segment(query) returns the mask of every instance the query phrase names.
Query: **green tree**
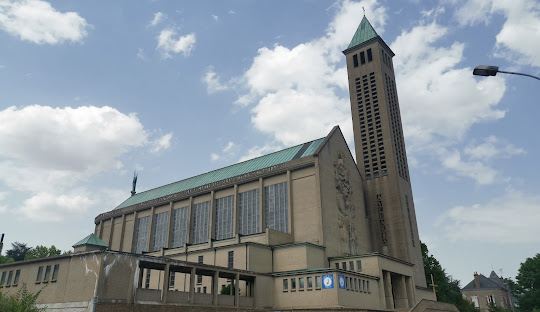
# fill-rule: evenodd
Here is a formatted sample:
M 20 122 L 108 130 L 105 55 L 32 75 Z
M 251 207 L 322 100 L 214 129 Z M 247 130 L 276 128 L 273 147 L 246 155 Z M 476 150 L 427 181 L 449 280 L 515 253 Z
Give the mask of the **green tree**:
M 27 252 L 25 256 L 25 260 L 37 259 L 55 256 L 61 254 L 62 252 L 53 245 L 49 247 L 39 245 Z
M 12 249 L 6 251 L 6 256 L 7 256 L 11 258 L 15 261 L 20 261 L 24 260 L 26 255 L 32 248 L 23 243 L 15 242 L 16 243 L 12 243 Z
M 426 279 L 429 285 L 431 281 L 431 275 L 433 275 L 434 284 L 438 286 L 436 288 L 437 300 L 439 301 L 453 304 L 462 312 L 477 312 L 473 305 L 462 297 L 459 285 L 459 280 L 454 280 L 449 276 L 446 273 L 438 261 L 433 255 L 429 255 L 428 246 L 421 242 L 421 247 Z
M 38 297 L 41 291 L 35 294 L 30 293 L 27 289 L 24 282 L 21 288 L 15 295 L 8 296 L 0 292 L 0 312 L 37 312 L 41 312 L 47 310 L 44 308 L 37 308 L 35 304 Z
M 540 254 L 538 254 L 532 258 L 527 258 L 525 262 L 521 263 L 518 273 L 516 277 L 517 291 L 521 294 L 518 298 L 519 306 L 520 311 L 530 312 L 540 308 Z
M 0 264 L 2 264 L 14 262 L 14 260 L 12 258 L 5 256 L 0 255 Z

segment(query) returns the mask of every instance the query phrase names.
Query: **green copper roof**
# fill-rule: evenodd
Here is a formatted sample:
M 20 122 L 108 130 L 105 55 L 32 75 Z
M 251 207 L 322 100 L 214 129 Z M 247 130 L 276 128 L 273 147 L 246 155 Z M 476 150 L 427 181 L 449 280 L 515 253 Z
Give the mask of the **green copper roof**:
M 107 247 L 109 246 L 98 237 L 94 234 L 91 234 L 86 237 L 72 246 L 73 247 L 77 247 L 85 245 L 91 245 L 98 246 Z
M 378 36 L 378 35 L 370 23 L 365 16 L 364 16 L 359 25 L 348 47 L 349 48 L 351 48 L 361 44 L 369 40 Z
M 170 195 L 190 189 L 237 176 L 287 162 L 299 158 L 313 155 L 325 138 L 312 141 L 269 154 L 252 159 L 186 179 L 156 188 L 133 195 L 114 209 L 120 209 L 162 197 Z

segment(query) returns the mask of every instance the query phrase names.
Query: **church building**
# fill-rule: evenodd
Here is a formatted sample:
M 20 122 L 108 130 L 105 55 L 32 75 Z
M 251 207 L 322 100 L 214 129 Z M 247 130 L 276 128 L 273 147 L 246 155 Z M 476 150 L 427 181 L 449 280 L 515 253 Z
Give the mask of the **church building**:
M 117 207 L 95 217 L 95 233 L 77 244 L 75 254 L 0 266 L 1 284 L 14 290 L 12 274 L 33 281 L 26 286 L 32 291 L 47 282 L 48 286 L 42 292 L 43 304 L 58 304 L 59 309 L 69 302 L 68 294 L 60 298 L 55 289 L 61 284 L 77 297 L 76 301 L 97 311 L 104 311 L 114 306 L 115 311 L 127 311 L 135 305 L 145 305 L 145 312 L 162 305 L 199 307 L 251 311 L 310 309 L 387 310 L 401 309 L 423 311 L 435 308 L 444 311 L 457 311 L 453 306 L 436 302 L 432 291 L 426 283 L 392 61 L 394 54 L 364 16 L 344 54 L 347 66 L 354 137 L 356 163 L 338 125 L 325 136 L 276 152 L 139 193 L 135 192 Z

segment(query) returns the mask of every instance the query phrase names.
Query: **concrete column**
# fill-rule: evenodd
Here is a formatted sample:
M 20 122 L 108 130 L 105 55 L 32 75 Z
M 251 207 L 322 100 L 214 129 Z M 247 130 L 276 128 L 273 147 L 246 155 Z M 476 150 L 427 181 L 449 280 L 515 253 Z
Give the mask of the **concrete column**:
M 163 304 L 166 304 L 167 302 L 167 295 L 169 290 L 170 272 L 170 264 L 166 264 L 164 272 L 164 278 L 163 278 L 161 298 Z
M 110 222 L 111 220 L 111 228 L 109 234 L 109 236 L 107 241 L 108 249 L 111 250 L 112 239 L 113 235 L 114 227 L 114 217 L 111 217 Z
M 171 240 L 172 234 L 172 229 L 173 223 L 172 225 L 173 219 L 173 203 L 171 200 L 169 210 L 169 214 L 168 231 L 166 240 L 165 247 L 170 248 L 171 248 L 172 242 L 172 238 Z
M 192 225 L 193 207 L 193 197 L 192 195 L 189 199 L 188 214 L 187 228 L 186 237 L 186 245 L 190 243 L 191 243 L 191 229 Z
M 394 296 L 394 301 L 396 309 L 401 308 L 408 308 L 409 306 L 409 302 L 408 302 L 406 285 L 405 276 L 403 275 L 399 275 L 394 278 L 393 283 L 395 298 Z
M 133 234 L 131 240 L 132 241 L 131 248 L 131 252 L 134 253 L 135 251 L 135 245 L 136 241 L 135 240 L 137 228 L 137 224 L 138 220 L 137 221 L 138 213 L 136 210 L 134 213 L 133 230 Z
M 212 302 L 214 306 L 217 306 L 218 304 L 218 297 L 219 289 L 218 291 L 219 283 L 219 271 L 215 271 L 212 278 L 212 292 L 213 298 Z
M 215 192 L 211 190 L 210 199 L 209 223 L 208 234 L 208 242 L 210 243 L 215 237 Z
M 188 303 L 192 304 L 194 303 L 195 287 L 196 272 L 196 268 L 194 266 L 191 270 L 190 277 L 190 286 L 188 299 Z
M 126 218 L 124 213 L 122 216 L 120 232 L 120 236 L 119 251 L 123 251 L 123 244 L 125 232 L 125 226 Z
M 292 215 L 293 217 L 292 208 L 293 210 L 292 203 L 292 179 L 291 172 L 289 169 L 287 172 L 287 195 L 288 215 L 288 233 L 293 234 L 293 224 Z
M 240 295 L 239 288 L 239 274 L 237 273 L 235 277 L 234 289 L 235 301 L 235 306 L 238 307 L 239 307 L 239 293 Z
M 150 226 L 150 231 L 148 238 L 147 251 L 152 252 L 153 250 L 153 244 L 154 230 L 155 224 L 154 226 L 155 214 L 155 207 L 153 206 L 151 207 Z
M 415 287 L 414 286 L 412 277 L 407 276 L 406 279 L 406 288 L 408 301 L 409 305 L 408 307 L 411 308 L 415 306 L 416 302 L 414 292 Z
M 237 235 L 239 233 L 238 230 L 238 219 L 239 211 L 238 190 L 238 186 L 236 183 L 234 186 L 234 195 L 233 222 L 233 237 Z
M 260 224 L 260 232 L 265 232 L 266 225 L 265 224 L 265 217 L 264 198 L 264 191 L 263 178 L 259 178 L 259 199 L 260 205 L 259 210 L 260 214 L 259 218 Z
M 387 310 L 392 309 L 394 309 L 394 303 L 392 291 L 392 286 L 391 273 L 387 271 L 383 271 L 384 277 L 384 291 L 385 295 L 386 307 Z

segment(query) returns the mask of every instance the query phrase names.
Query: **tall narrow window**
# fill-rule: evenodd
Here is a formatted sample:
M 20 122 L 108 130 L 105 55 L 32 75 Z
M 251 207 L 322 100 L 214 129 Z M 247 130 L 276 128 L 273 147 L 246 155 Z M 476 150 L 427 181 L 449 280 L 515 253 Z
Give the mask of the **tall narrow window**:
M 166 212 L 159 213 L 155 215 L 154 222 L 153 248 L 151 249 L 154 251 L 159 251 L 162 247 L 166 247 L 167 240 L 167 236 L 169 232 L 168 225 L 169 227 L 169 211 L 164 211 Z
M 288 231 L 288 215 L 287 182 L 282 182 L 282 183 L 271 185 L 265 187 L 265 206 L 266 228 L 270 228 L 279 231 L 287 233 Z
M 371 62 L 372 60 L 372 51 L 370 47 L 368 50 L 367 48 L 367 54 L 368 62 Z
M 358 65 L 358 58 L 357 54 L 354 54 L 353 57 L 353 61 L 354 67 L 358 67 L 359 63 Z
M 203 276 L 201 275 L 197 275 L 197 282 L 198 284 L 202 284 L 202 282 Z M 198 262 L 199 264 L 203 264 L 204 260 L 203 256 L 198 256 Z
M 53 270 L 52 278 L 51 281 L 56 281 L 58 276 L 59 270 L 59 264 L 55 264 Z
M 354 261 L 349 261 L 349 270 L 354 271 Z
M 208 201 L 193 205 L 192 221 L 191 230 L 191 240 L 192 244 L 196 244 L 205 243 L 208 241 L 209 214 L 210 206 L 210 202 Z
M 362 271 L 362 265 L 361 260 L 357 260 L 356 263 L 356 267 L 357 271 Z
M 365 53 L 363 51 L 361 52 L 360 53 L 360 60 L 362 65 L 366 63 L 365 57 Z
M 311 277 L 307 277 L 307 286 L 308 290 L 311 290 L 313 286 L 313 282 L 312 280 L 313 278 Z
M 145 216 L 147 217 L 138 218 L 136 221 L 134 252 L 137 253 L 141 253 L 147 251 L 150 227 L 150 216 Z
M 319 288 L 320 289 L 322 285 L 322 280 L 321 276 L 316 276 L 315 278 L 316 284 L 316 288 Z
M 7 280 L 6 285 L 7 286 L 11 286 L 12 279 L 13 277 L 13 271 L 11 271 L 13 270 L 9 271 Z
M 145 287 L 146 289 L 150 288 L 151 271 L 150 269 L 145 269 L 147 270 L 146 275 Z
M 188 207 L 185 207 L 173 210 L 172 237 L 172 248 L 181 247 L 186 243 L 187 234 L 188 218 Z
M 233 224 L 234 202 L 234 196 L 233 195 L 222 198 L 215 199 L 215 239 L 220 240 L 229 238 L 233 237 Z
M 46 266 L 45 272 L 43 280 L 43 282 L 48 282 L 50 277 L 51 266 L 49 265 L 50 266 Z
M 296 289 L 296 280 L 297 279 L 293 278 L 291 280 L 291 291 L 295 291 Z
M 2 275 L 0 281 L 0 286 L 3 286 L 6 278 L 6 271 L 2 272 Z
M 239 233 L 243 235 L 247 235 L 254 234 L 259 232 L 259 218 L 260 214 L 259 209 L 259 189 L 252 190 L 238 194 L 239 208 L 239 214 L 238 218 L 239 228 Z
M 228 254 L 228 268 L 233 268 L 234 266 L 234 251 L 229 251 Z
M 174 288 L 175 284 L 175 276 L 176 276 L 175 272 L 170 272 L 169 287 L 170 288 Z
M 283 279 L 283 290 L 284 292 L 288 291 L 288 279 Z
M 40 266 L 38 269 L 37 275 L 36 278 L 36 283 L 40 283 L 42 278 L 43 268 L 43 266 Z M 0 283 L 1 285 L 1 281 Z
M 299 290 L 304 290 L 304 279 L 303 277 L 299 277 Z
M 20 275 L 20 270 L 16 270 L 14 279 L 13 284 L 13 286 L 17 286 L 18 284 L 19 279 Z

